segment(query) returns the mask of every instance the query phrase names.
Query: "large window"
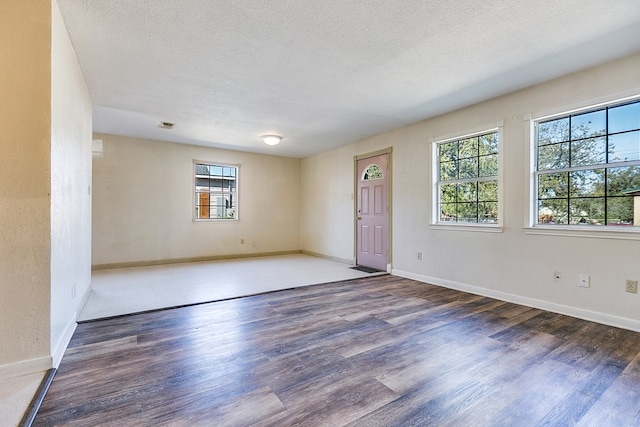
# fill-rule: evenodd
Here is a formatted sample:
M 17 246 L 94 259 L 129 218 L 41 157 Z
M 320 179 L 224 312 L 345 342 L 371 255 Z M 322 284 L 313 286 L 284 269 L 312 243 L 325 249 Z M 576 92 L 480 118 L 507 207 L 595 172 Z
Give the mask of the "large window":
M 222 219 L 227 220 L 232 219 L 237 219 L 237 194 L 238 170 L 237 166 L 220 165 L 194 162 L 195 186 L 195 220 Z
M 497 130 L 482 133 L 458 139 L 450 139 L 436 143 L 435 157 L 436 157 L 435 167 L 437 171 L 436 183 L 437 205 L 438 216 L 435 222 L 449 224 L 495 224 L 499 222 L 499 135 Z
M 633 228 L 640 225 L 640 101 L 621 103 L 581 112 L 535 121 L 535 147 L 536 163 L 535 174 L 536 224 L 591 226 L 624 226 Z

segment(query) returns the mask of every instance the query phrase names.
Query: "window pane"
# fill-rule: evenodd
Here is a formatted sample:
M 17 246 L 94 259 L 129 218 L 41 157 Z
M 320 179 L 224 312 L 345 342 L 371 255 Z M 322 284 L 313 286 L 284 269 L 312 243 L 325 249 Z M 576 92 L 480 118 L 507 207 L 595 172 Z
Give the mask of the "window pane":
M 479 218 L 480 222 L 485 223 L 497 223 L 498 219 L 498 202 L 484 202 L 479 204 Z
M 612 197 L 607 200 L 607 225 L 634 225 L 634 197 Z M 636 224 L 640 222 L 640 219 L 636 219 Z
M 212 191 L 221 191 L 222 189 L 222 180 L 218 177 L 211 176 L 209 179 L 209 185 Z
M 605 201 L 604 196 L 600 198 L 580 198 L 570 199 L 570 208 L 569 210 L 571 214 L 570 222 L 571 224 L 592 225 L 605 225 Z
M 379 165 L 375 164 L 372 164 L 367 167 L 363 176 L 363 180 L 370 180 L 383 179 L 383 173 L 382 169 Z
M 578 115 L 571 117 L 571 140 L 601 136 L 606 134 L 606 110 L 602 110 Z
M 459 158 L 478 157 L 478 137 L 474 137 L 466 139 L 459 141 Z
M 478 221 L 477 217 L 478 215 L 477 207 L 477 203 L 459 203 L 458 206 L 458 222 L 462 222 L 477 223 Z
M 206 193 L 196 192 L 196 198 L 195 196 L 196 206 L 196 218 L 209 218 L 210 210 L 209 211 L 210 205 L 210 195 L 207 191 Z
M 438 149 L 439 147 L 439 158 L 440 162 L 451 161 L 457 160 L 458 156 L 458 142 L 454 142 L 439 144 Z
M 620 106 L 609 109 L 609 133 L 614 133 L 637 129 L 640 129 L 640 102 L 636 102 L 634 103 Z
M 599 138 L 591 138 L 571 142 L 571 166 L 593 165 L 598 164 L 604 164 L 606 161 L 606 137 L 601 137 Z
M 569 140 L 569 118 L 568 117 L 540 123 L 537 126 L 537 139 L 538 145 L 543 145 L 567 141 Z
M 215 176 L 222 176 L 222 173 L 223 167 L 219 166 L 209 166 L 210 174 L 210 175 Z
M 569 167 L 569 143 L 561 143 L 559 144 L 547 145 L 538 147 L 538 170 L 545 170 Z
M 469 183 L 462 183 L 458 184 L 458 197 L 457 202 L 477 202 L 477 182 L 471 182 Z
M 567 224 L 568 220 L 568 199 L 556 199 L 552 200 L 540 200 L 538 203 L 538 223 L 543 224 Z
M 609 136 L 609 149 L 608 147 L 609 162 L 616 162 L 640 160 L 640 131 L 636 131 L 634 132 L 628 132 Z
M 216 195 L 212 194 L 211 199 L 210 218 L 234 218 L 235 214 L 235 207 L 233 203 L 233 195 L 228 194 L 224 195 Z
M 199 190 L 209 190 L 210 186 L 210 182 L 209 178 L 196 178 L 196 189 Z
M 440 180 L 443 181 L 458 179 L 458 171 L 457 162 L 444 162 L 440 164 Z
M 478 183 L 478 201 L 498 201 L 498 185 L 497 181 L 484 181 Z
M 553 198 L 562 198 L 568 196 L 568 173 L 565 172 L 561 173 L 556 173 L 540 175 L 538 178 L 538 198 L 542 199 Z
M 478 177 L 478 157 L 462 159 L 459 162 L 459 178 L 461 179 Z
M 605 174 L 604 169 L 597 169 L 593 170 L 575 171 L 570 173 L 571 185 L 571 197 L 597 197 L 604 196 L 605 182 Z
M 441 204 L 441 208 L 440 221 L 449 222 L 453 222 L 457 221 L 456 208 L 456 204 L 454 203 L 444 203 L 446 204 Z
M 456 203 L 456 196 L 457 184 L 442 184 L 440 188 L 440 203 Z
M 479 159 L 479 177 L 495 176 L 499 175 L 498 174 L 498 156 L 495 154 L 492 155 L 482 156 Z
M 499 134 L 495 133 L 488 134 L 479 136 L 479 155 L 494 154 L 498 154 L 498 135 Z
M 623 196 L 625 191 L 637 189 L 640 189 L 640 166 L 633 166 L 629 167 L 611 168 L 607 170 L 607 196 Z

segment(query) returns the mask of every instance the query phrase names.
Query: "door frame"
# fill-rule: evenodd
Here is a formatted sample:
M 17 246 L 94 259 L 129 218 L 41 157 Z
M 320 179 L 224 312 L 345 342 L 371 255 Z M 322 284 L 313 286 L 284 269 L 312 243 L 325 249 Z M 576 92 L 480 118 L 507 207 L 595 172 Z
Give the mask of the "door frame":
M 358 259 L 357 217 L 358 189 L 358 183 L 360 178 L 358 172 L 358 161 L 364 159 L 386 154 L 388 155 L 387 188 L 387 204 L 388 208 L 387 223 L 387 270 L 389 273 L 392 265 L 392 220 L 393 204 L 392 191 L 393 147 L 388 147 L 382 149 L 355 156 L 353 157 L 354 167 L 353 208 L 353 227 L 354 235 L 353 239 L 354 245 L 353 260 L 355 265 L 357 265 Z

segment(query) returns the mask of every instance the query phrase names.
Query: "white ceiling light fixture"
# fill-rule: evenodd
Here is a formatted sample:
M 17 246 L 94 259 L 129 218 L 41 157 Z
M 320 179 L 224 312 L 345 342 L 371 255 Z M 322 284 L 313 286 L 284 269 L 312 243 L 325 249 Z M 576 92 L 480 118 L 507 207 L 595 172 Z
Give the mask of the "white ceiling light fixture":
M 278 145 L 282 139 L 282 136 L 270 134 L 268 135 L 262 135 L 261 138 L 265 144 L 272 146 Z

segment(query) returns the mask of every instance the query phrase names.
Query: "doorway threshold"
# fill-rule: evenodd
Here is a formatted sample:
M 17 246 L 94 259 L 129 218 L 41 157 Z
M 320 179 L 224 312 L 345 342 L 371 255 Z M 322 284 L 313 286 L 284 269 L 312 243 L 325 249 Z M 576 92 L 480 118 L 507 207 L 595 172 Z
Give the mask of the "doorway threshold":
M 386 271 L 370 267 L 357 265 L 359 266 L 349 267 L 352 269 L 367 273 L 386 273 Z

